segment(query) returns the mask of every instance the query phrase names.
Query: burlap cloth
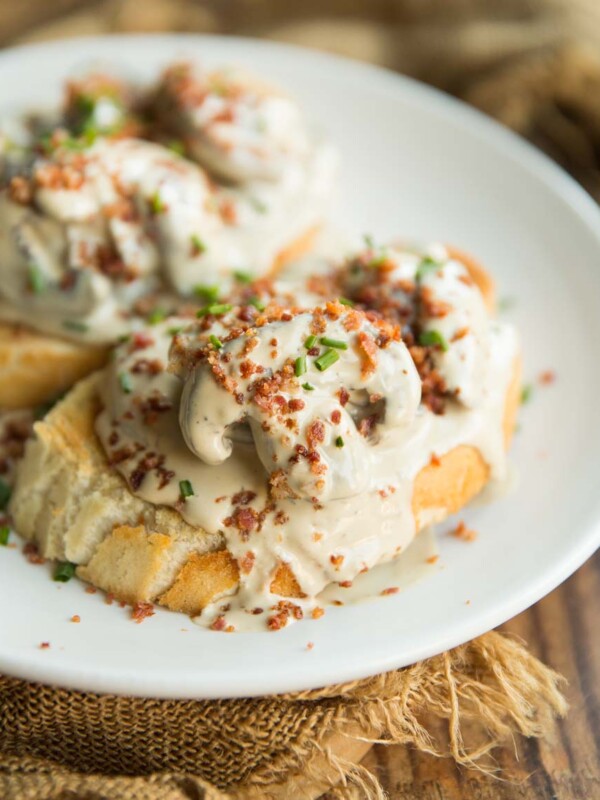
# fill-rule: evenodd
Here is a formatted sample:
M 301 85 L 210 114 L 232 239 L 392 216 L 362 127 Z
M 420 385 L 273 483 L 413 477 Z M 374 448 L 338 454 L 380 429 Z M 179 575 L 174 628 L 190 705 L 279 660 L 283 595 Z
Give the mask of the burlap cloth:
M 566 712 L 558 676 L 533 657 L 522 644 L 493 632 L 466 645 L 406 669 L 323 690 L 263 699 L 208 701 L 166 701 L 83 694 L 0 677 L 0 799 L 5 800 L 128 800 L 222 800 L 226 798 L 313 798 L 332 788 L 337 796 L 381 797 L 376 779 L 357 764 L 372 742 L 405 743 L 436 755 L 449 754 L 461 764 L 493 769 L 489 750 L 514 735 L 543 736 L 554 718 Z M 362 4 L 348 0 L 237 0 L 196 3 L 187 0 L 113 0 L 51 4 L 39 0 L 0 5 L 0 39 L 4 42 L 131 30 L 191 30 L 258 35 L 336 51 L 388 66 L 431 82 L 471 102 L 535 141 L 569 170 L 600 199 L 600 2 L 593 0 L 375 0 Z M 63 6 L 72 11 L 56 18 Z M 40 24 L 31 26 L 36 13 Z

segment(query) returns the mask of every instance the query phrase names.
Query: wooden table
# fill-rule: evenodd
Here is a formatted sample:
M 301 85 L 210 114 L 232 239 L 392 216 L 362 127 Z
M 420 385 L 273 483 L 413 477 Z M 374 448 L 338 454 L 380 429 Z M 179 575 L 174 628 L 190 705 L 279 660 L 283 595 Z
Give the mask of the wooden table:
M 374 746 L 362 763 L 376 774 L 391 800 L 555 800 L 600 800 L 600 551 L 565 583 L 536 605 L 504 625 L 501 629 L 524 638 L 533 653 L 568 679 L 569 683 L 566 693 L 571 707 L 567 718 L 558 724 L 555 736 L 549 741 L 523 740 L 517 743 L 517 754 L 507 749 L 495 753 L 505 779 L 501 781 L 470 770 L 459 769 L 451 759 L 438 759 L 401 746 Z

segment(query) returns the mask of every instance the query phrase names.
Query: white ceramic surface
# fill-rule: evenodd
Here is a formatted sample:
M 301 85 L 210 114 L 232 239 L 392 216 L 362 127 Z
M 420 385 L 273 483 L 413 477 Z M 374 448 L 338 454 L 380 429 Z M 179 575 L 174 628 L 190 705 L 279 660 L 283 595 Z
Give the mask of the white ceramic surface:
M 524 411 L 512 456 L 520 477 L 515 491 L 492 505 L 474 508 L 463 516 L 480 535 L 469 545 L 445 534 L 451 525 L 440 527 L 441 568 L 400 594 L 350 607 L 330 609 L 320 621 L 299 623 L 280 633 L 224 635 L 195 627 L 186 617 L 163 610 L 136 626 L 126 610 L 104 604 L 102 593 L 86 595 L 83 583 L 55 584 L 44 567 L 28 565 L 19 550 L 0 548 L 0 672 L 81 689 L 166 697 L 211 697 L 252 695 L 300 689 L 358 677 L 412 663 L 470 639 L 520 612 L 563 581 L 594 551 L 600 540 L 600 293 L 600 215 L 594 203 L 569 178 L 534 149 L 479 114 L 437 92 L 381 70 L 314 52 L 250 40 L 171 36 L 69 40 L 0 53 L 0 111 L 57 99 L 62 77 L 97 60 L 123 67 L 123 72 L 149 79 L 168 60 L 189 56 L 211 63 L 239 62 L 288 87 L 338 146 L 342 156 L 341 200 L 335 221 L 347 230 L 372 233 L 379 240 L 391 237 L 444 240 L 455 243 L 479 256 L 496 277 L 500 295 L 515 298 L 516 304 L 508 315 L 521 327 L 527 380 L 548 368 L 556 371 L 555 385 L 536 389 Z M 68 622 L 73 613 L 81 616 L 81 624 Z M 50 649 L 38 649 L 41 641 L 50 641 Z

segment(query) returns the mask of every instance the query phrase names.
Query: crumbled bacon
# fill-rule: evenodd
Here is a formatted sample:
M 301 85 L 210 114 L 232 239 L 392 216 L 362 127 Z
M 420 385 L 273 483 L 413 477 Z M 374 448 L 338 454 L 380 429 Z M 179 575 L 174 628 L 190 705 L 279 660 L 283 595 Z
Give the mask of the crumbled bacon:
M 464 521 L 460 521 L 457 525 L 451 532 L 453 536 L 463 541 L 470 542 L 474 541 L 477 537 L 477 533 L 467 527 Z
M 23 548 L 23 553 L 29 563 L 34 564 L 41 564 L 45 563 L 46 559 L 40 555 L 38 548 L 36 544 L 32 542 L 27 542 Z
M 142 622 L 145 619 L 154 615 L 155 613 L 153 604 L 145 601 L 140 601 L 135 604 L 133 608 L 131 618 L 138 624 Z
M 12 201 L 22 205 L 27 205 L 31 203 L 33 199 L 33 188 L 31 182 L 27 179 L 21 176 L 15 176 L 11 178 L 8 189 L 9 196 Z
M 358 335 L 359 347 L 363 364 L 361 372 L 364 379 L 375 370 L 377 363 L 377 353 L 378 349 L 375 340 L 368 333 L 361 331 Z
M 255 562 L 256 557 L 255 553 L 251 551 L 247 551 L 243 557 L 239 561 L 239 567 L 240 571 L 244 574 L 248 574 L 251 572 Z

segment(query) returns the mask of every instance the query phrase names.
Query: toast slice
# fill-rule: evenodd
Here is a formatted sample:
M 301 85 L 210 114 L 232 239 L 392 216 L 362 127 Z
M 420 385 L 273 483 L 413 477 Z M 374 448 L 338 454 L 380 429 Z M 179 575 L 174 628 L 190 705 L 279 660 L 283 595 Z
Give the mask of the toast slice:
M 239 579 L 238 565 L 226 549 L 224 536 L 190 526 L 174 509 L 152 505 L 133 495 L 120 475 L 110 467 L 93 428 L 98 409 L 98 387 L 103 375 L 99 372 L 78 384 L 35 428 L 35 438 L 28 443 L 24 459 L 18 467 L 18 478 L 10 506 L 17 531 L 25 538 L 36 542 L 43 557 L 76 562 L 78 576 L 128 603 L 156 602 L 176 611 L 196 615 L 209 603 L 235 590 Z M 489 479 L 489 468 L 477 449 L 461 444 L 421 470 L 414 483 L 412 506 L 418 530 L 459 510 L 477 494 Z M 508 446 L 514 427 L 520 392 L 520 370 L 517 362 L 506 399 L 504 422 L 505 441 Z M 302 592 L 290 568 L 282 563 L 275 573 L 270 589 L 283 597 L 300 597 Z

